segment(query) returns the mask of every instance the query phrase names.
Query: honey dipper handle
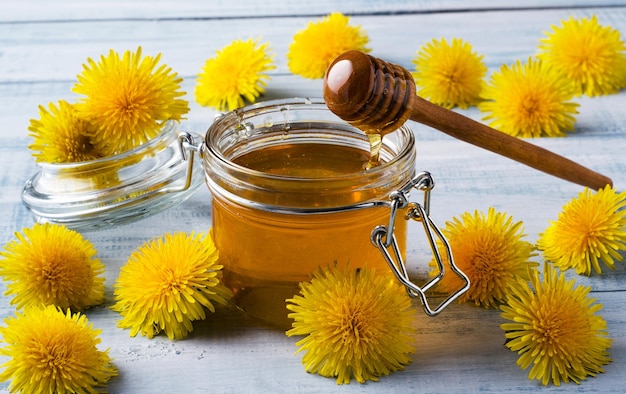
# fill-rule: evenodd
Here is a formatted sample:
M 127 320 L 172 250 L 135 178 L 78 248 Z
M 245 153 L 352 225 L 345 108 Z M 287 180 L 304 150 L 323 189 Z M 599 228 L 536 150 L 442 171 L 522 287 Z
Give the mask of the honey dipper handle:
M 543 172 L 580 185 L 589 187 L 596 190 L 603 188 L 607 185 L 612 186 L 612 179 L 589 169 L 577 163 L 543 148 L 532 144 L 516 137 L 511 136 L 457 113 L 436 105 L 416 96 L 414 101 L 412 101 L 409 116 L 411 120 L 424 124 L 439 130 L 453 137 L 517 161 Z

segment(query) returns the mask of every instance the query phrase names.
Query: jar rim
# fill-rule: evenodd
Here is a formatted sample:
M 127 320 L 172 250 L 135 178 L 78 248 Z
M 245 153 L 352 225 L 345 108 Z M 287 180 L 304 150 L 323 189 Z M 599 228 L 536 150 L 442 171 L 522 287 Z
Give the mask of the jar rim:
M 384 161 L 379 165 L 365 171 L 322 177 L 314 177 L 306 178 L 290 175 L 274 174 L 249 168 L 234 162 L 225 155 L 217 146 L 216 140 L 217 134 L 213 132 L 224 122 L 232 122 L 236 120 L 245 121 L 247 117 L 274 108 L 286 108 L 303 106 L 308 108 L 327 112 L 336 118 L 337 123 L 354 130 L 358 130 L 330 112 L 323 98 L 291 98 L 265 101 L 231 111 L 218 117 L 208 129 L 205 138 L 205 144 L 201 147 L 206 150 L 224 165 L 231 167 L 242 173 L 255 177 L 304 183 L 309 182 L 335 182 L 353 178 L 360 175 L 375 176 L 386 172 L 410 151 L 414 149 L 415 137 L 412 131 L 407 126 L 402 126 L 390 134 L 397 133 L 407 138 L 407 143 L 402 146 L 400 151 L 394 152 L 394 156 L 389 160 Z M 366 134 L 359 130 L 365 142 L 367 139 Z

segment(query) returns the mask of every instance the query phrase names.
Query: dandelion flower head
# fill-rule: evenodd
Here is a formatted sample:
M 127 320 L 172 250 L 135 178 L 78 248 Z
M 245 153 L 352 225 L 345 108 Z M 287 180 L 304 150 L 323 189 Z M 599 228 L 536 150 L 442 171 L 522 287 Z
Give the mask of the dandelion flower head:
M 62 163 L 88 161 L 98 159 L 106 155 L 106 147 L 92 140 L 94 132 L 93 127 L 89 121 L 80 117 L 73 104 L 60 100 L 57 107 L 54 103 L 49 103 L 48 110 L 43 106 L 39 106 L 39 119 L 31 119 L 29 127 L 30 135 L 34 140 L 29 147 L 32 151 L 36 161 L 48 163 Z
M 470 289 L 458 298 L 459 302 L 472 302 L 477 305 L 489 308 L 495 307 L 504 302 L 511 289 L 520 285 L 516 278 L 528 279 L 528 268 L 539 264 L 530 260 L 533 255 L 533 245 L 524 240 L 522 221 L 514 222 L 512 217 L 489 207 L 487 214 L 475 210 L 473 215 L 467 212 L 447 223 L 442 232 L 449 243 L 455 263 L 459 269 L 467 275 L 471 284 Z M 455 275 L 445 275 L 437 285 L 438 289 L 446 293 L 452 293 L 463 286 L 462 279 Z M 431 267 L 437 267 L 434 258 L 430 263 Z M 431 271 L 431 275 L 438 275 L 439 269 Z M 445 254 L 441 253 L 445 265 L 447 264 Z
M 293 312 L 288 315 L 293 319 L 292 328 L 287 332 L 287 336 L 302 335 L 306 336 L 295 344 L 299 347 L 299 352 L 305 351 L 302 361 L 307 371 L 326 377 L 336 377 L 338 384 L 350 383 L 352 375 L 360 383 L 370 380 L 377 381 L 379 377 L 402 369 L 411 361 L 409 354 L 414 352 L 413 342 L 415 311 L 405 290 L 391 275 L 382 275 L 374 269 L 363 268 L 359 269 L 341 269 L 335 266 L 315 271 L 311 282 L 301 283 L 300 293 L 287 301 L 287 308 Z
M 484 85 L 484 79 L 487 72 L 487 68 L 483 60 L 483 56 L 474 52 L 470 44 L 460 39 L 455 38 L 449 43 L 444 38 L 440 40 L 434 39 L 419 49 L 417 55 L 413 60 L 416 68 L 412 74 L 418 89 L 418 95 L 425 98 L 434 103 L 447 108 L 459 107 L 464 108 L 477 104 L 480 100 L 480 94 Z
M 203 67 L 202 72 L 198 75 L 195 90 L 195 99 L 201 105 L 215 108 L 220 111 L 231 110 L 244 106 L 246 100 L 250 103 L 254 103 L 259 96 L 265 92 L 266 81 L 270 79 L 266 73 L 275 68 L 273 60 L 274 56 L 269 54 L 268 44 L 259 44 L 257 40 L 250 39 L 246 41 L 237 40 L 217 52 L 215 57 L 208 59 Z
M 364 52 L 371 51 L 365 46 L 369 43 L 369 38 L 359 25 L 353 26 L 349 24 L 350 18 L 340 13 L 331 13 L 320 21 L 310 22 L 305 29 L 298 31 L 294 36 L 287 53 L 288 66 L 291 72 L 306 78 L 314 79 L 323 78 L 327 69 L 336 57 L 349 50 L 358 50 Z
M 96 256 L 96 251 L 92 244 L 79 233 L 64 226 L 46 223 L 23 229 L 22 233 L 16 233 L 16 239 L 8 242 L 0 253 L 0 277 L 9 282 L 5 295 L 14 296 L 11 301 L 19 309 L 33 305 L 55 305 L 63 309 L 81 310 L 87 307 L 98 305 L 104 301 L 104 266 Z
M 615 261 L 620 261 L 624 258 L 619 252 L 626 250 L 626 196 L 626 192 L 618 192 L 609 185 L 595 192 L 586 188 L 564 206 L 556 221 L 552 221 L 545 231 L 540 235 L 537 244 L 538 248 L 542 251 L 545 259 L 552 262 L 562 270 L 574 268 L 578 274 L 590 275 L 592 270 L 597 274 L 601 273 L 600 261 L 613 270 Z
M 172 69 L 163 64 L 159 66 L 160 54 L 155 57 L 142 55 L 142 50 L 140 46 L 135 52 L 125 51 L 122 57 L 112 49 L 107 56 L 102 55 L 98 63 L 89 58 L 78 76 L 78 82 L 73 86 L 73 91 L 83 96 L 76 107 L 83 118 L 90 120 L 96 128 L 93 138 L 97 144 L 106 144 L 109 150 L 108 155 L 120 153 L 138 146 L 158 135 L 167 120 L 180 121 L 189 110 L 188 102 L 180 98 L 186 94 L 180 90 L 182 81 Z
M 73 314 L 68 310 L 65 314 L 55 306 L 39 307 L 31 306 L 4 320 L 5 326 L 0 327 L 1 342 L 5 344 L 0 350 L 0 355 L 9 358 L 1 367 L 0 381 L 11 380 L 9 387 L 10 392 L 35 393 L 95 393 L 100 391 L 112 377 L 117 376 L 117 368 L 112 364 L 107 350 L 102 351 L 97 348 L 101 341 L 98 336 L 102 330 L 95 330 L 84 315 L 79 313 Z
M 135 250 L 122 268 L 114 287 L 115 304 L 111 308 L 120 313 L 122 318 L 118 323 L 118 327 L 130 329 L 130 336 L 136 336 L 137 332 L 150 338 L 162 331 L 171 339 L 181 339 L 187 336 L 193 329 L 192 321 L 206 319 L 205 308 L 215 311 L 213 303 L 226 304 L 232 293 L 220 281 L 220 271 L 223 267 L 217 264 L 218 254 L 210 233 L 191 233 L 168 234 L 145 243 Z
M 619 31 L 609 26 L 602 26 L 595 15 L 590 18 L 577 18 L 571 17 L 567 20 L 562 21 L 561 26 L 552 26 L 552 30 L 541 40 L 538 57 L 547 64 L 564 73 L 575 89 L 575 93 L 579 96 L 583 94 L 590 96 L 595 96 L 613 94 L 626 87 L 626 46 L 620 35 Z
M 575 280 L 566 280 L 565 275 L 546 263 L 541 281 L 538 268 L 532 270 L 530 283 L 520 278 L 520 284 L 508 298 L 508 305 L 501 305 L 501 316 L 509 321 L 501 325 L 507 339 L 506 347 L 520 355 L 516 363 L 524 370 L 532 365 L 528 377 L 540 381 L 544 386 L 551 382 L 558 387 L 563 382 L 573 381 L 578 384 L 588 376 L 594 376 L 604 371 L 602 366 L 611 362 L 608 351 L 612 341 L 608 336 L 606 321 L 597 312 L 603 307 L 589 296 L 590 286 L 575 286 Z
M 579 104 L 570 101 L 574 96 L 574 91 L 568 79 L 555 69 L 536 59 L 531 58 L 523 65 L 519 60 L 511 67 L 503 65 L 498 72 L 493 73 L 483 92 L 484 101 L 479 104 L 479 109 L 488 114 L 482 119 L 489 121 L 491 126 L 503 132 L 513 136 L 525 138 L 546 136 L 553 137 L 565 136 L 567 131 L 573 130 L 576 119 L 574 115 L 578 113 Z

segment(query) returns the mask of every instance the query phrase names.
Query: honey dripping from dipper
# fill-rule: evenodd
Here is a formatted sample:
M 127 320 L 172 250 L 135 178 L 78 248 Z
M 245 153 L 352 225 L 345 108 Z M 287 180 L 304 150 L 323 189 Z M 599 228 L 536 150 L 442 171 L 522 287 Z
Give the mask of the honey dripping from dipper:
M 380 152 L 382 144 L 382 135 L 377 132 L 366 132 L 369 141 L 370 149 L 370 153 L 368 163 L 364 167 L 365 171 L 366 170 L 373 168 L 380 165 Z
M 368 138 L 370 149 L 370 158 L 364 169 L 370 169 L 380 165 L 380 151 L 384 135 L 393 131 L 402 125 L 409 117 L 399 109 L 407 104 L 408 96 L 415 93 L 415 88 L 406 83 L 407 78 L 413 78 L 408 71 L 395 67 L 371 57 L 353 56 L 343 56 L 335 60 L 328 69 L 324 82 L 324 98 L 331 111 L 339 115 L 344 120 L 363 131 Z M 365 75 L 364 70 L 369 71 L 371 67 L 369 63 L 370 58 L 377 63 L 376 72 Z M 386 111 L 379 111 L 382 107 Z

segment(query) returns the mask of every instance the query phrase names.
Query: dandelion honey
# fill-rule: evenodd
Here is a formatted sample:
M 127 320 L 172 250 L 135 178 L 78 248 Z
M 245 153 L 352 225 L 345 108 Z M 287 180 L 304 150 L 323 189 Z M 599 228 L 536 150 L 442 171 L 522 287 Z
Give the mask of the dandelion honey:
M 348 263 L 355 268 L 367 265 L 385 273 L 391 272 L 380 252 L 370 241 L 371 232 L 376 226 L 389 224 L 389 195 L 413 177 L 415 157 L 413 135 L 409 129 L 400 129 L 395 136 L 385 137 L 380 152 L 380 164 L 374 167 L 370 166 L 370 144 L 364 133 L 336 119 L 323 103 L 295 100 L 268 102 L 264 106 L 228 114 L 214 123 L 207 133 L 206 150 L 203 154 L 208 185 L 212 193 L 212 227 L 224 274 L 223 280 L 233 291 L 235 304 L 248 314 L 283 328 L 290 325 L 285 300 L 298 294 L 300 282 L 310 280 L 312 273 L 320 266 Z M 395 223 L 395 233 L 403 255 L 406 241 L 406 221 L 400 214 Z

